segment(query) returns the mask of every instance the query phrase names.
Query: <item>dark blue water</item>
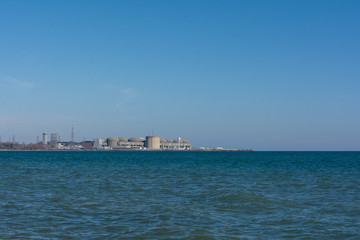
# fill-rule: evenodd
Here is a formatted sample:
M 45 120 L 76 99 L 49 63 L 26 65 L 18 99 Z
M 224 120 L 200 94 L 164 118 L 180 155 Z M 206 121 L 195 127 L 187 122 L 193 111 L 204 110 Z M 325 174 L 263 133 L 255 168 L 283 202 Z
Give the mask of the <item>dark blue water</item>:
M 0 152 L 0 239 L 360 239 L 360 152 L 355 152 Z

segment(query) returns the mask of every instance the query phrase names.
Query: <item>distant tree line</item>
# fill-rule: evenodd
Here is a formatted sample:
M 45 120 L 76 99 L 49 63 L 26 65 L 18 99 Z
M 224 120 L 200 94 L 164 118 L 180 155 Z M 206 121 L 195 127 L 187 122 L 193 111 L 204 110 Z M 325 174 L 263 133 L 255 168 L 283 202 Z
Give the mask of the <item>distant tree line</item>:
M 0 144 L 0 149 L 5 150 L 44 150 L 48 149 L 47 146 L 44 145 L 40 143 L 39 144 L 35 143 L 31 143 L 27 144 L 26 143 L 10 142 L 3 142 L 1 143 Z

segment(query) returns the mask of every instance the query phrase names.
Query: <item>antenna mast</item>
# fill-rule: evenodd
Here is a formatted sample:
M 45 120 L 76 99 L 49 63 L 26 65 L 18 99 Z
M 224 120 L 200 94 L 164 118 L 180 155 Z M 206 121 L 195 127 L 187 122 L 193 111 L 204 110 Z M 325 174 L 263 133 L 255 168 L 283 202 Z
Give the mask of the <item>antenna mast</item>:
M 74 143 L 74 124 L 72 124 L 72 128 L 71 137 L 71 142 Z

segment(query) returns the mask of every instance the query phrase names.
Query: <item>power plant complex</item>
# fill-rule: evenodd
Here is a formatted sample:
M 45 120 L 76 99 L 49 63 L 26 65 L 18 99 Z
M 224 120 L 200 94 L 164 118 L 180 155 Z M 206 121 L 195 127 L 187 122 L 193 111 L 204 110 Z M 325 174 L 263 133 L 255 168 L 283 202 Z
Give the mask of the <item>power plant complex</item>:
M 94 150 L 98 150 L 102 149 L 107 150 L 135 149 L 154 150 L 191 150 L 191 145 L 188 140 L 182 140 L 180 137 L 174 140 L 168 139 L 162 139 L 158 136 L 147 136 L 144 138 L 129 138 L 129 139 L 122 137 L 110 137 L 106 139 L 95 139 L 92 145 Z
M 50 136 L 46 133 L 42 133 L 42 142 L 38 136 L 37 139 L 37 143 L 30 143 L 28 144 L 15 142 L 15 136 L 13 136 L 13 141 L 3 142 L 2 142 L 0 136 L 0 150 L 71 150 L 69 151 L 78 150 L 91 150 L 98 151 L 96 150 L 125 151 L 198 151 L 254 151 L 251 149 L 225 149 L 221 147 L 207 147 L 193 148 L 188 140 L 184 140 L 179 137 L 173 140 L 171 139 L 162 139 L 158 136 L 149 135 L 149 136 L 138 138 L 113 137 L 103 138 L 98 138 L 91 141 L 87 141 L 84 139 L 80 142 L 75 142 L 73 130 L 72 129 L 71 141 L 60 141 L 60 136 L 56 133 L 51 133 Z
M 85 138 L 80 142 L 75 141 L 74 125 L 72 125 L 71 134 L 71 141 L 60 141 L 60 136 L 54 132 L 49 134 L 45 132 L 42 135 L 42 141 L 40 141 L 40 137 L 38 135 L 36 143 L 30 143 L 28 144 L 15 142 L 15 135 L 13 135 L 12 143 L 10 137 L 8 142 L 2 142 L 2 138 L 0 135 L 0 150 L 96 150 L 144 150 L 167 151 L 184 151 L 188 150 L 195 151 L 252 151 L 252 149 L 225 149 L 221 147 L 207 147 L 193 148 L 188 140 L 184 140 L 179 137 L 175 139 L 163 139 L 158 136 L 151 135 L 144 137 L 137 138 L 133 137 L 132 138 L 118 137 L 98 138 L 91 141 L 86 141 Z
M 182 140 L 179 136 L 176 140 L 166 139 L 162 139 L 158 136 L 154 136 L 152 135 L 141 138 L 137 138 L 113 137 L 109 137 L 106 139 L 99 138 L 92 141 L 83 141 L 78 143 L 74 141 L 74 125 L 72 125 L 71 134 L 71 142 L 61 142 L 59 137 L 57 133 L 51 133 L 50 136 L 50 142 L 49 142 L 47 133 L 43 133 L 42 142 L 38 142 L 42 148 L 49 149 L 78 150 L 82 149 L 89 150 L 191 150 L 191 145 L 188 140 Z

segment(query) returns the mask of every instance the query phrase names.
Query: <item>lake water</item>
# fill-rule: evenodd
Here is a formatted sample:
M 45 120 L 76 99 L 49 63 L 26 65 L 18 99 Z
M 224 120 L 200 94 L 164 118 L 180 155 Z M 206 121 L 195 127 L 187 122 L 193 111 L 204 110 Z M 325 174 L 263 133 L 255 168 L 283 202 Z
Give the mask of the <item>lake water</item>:
M 0 152 L 0 239 L 360 239 L 360 152 Z

